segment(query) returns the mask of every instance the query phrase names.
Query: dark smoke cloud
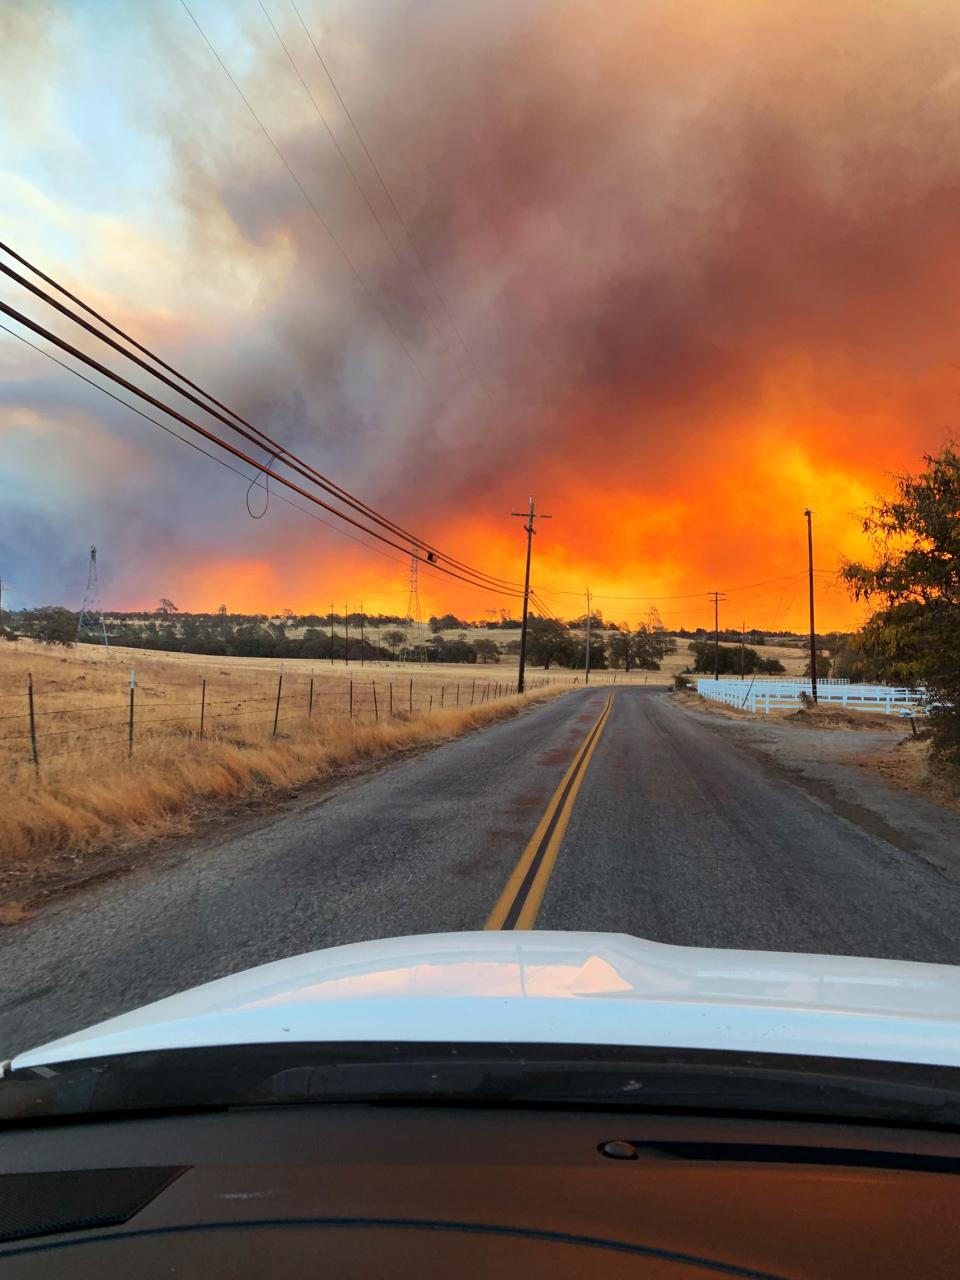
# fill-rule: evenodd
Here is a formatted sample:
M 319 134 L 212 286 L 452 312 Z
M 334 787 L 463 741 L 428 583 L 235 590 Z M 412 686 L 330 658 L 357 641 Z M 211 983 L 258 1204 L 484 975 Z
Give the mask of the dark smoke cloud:
M 189 23 L 155 11 L 147 18 L 158 64 L 176 87 L 149 125 L 168 141 L 173 189 L 187 228 L 186 254 L 222 287 L 226 322 L 216 336 L 192 326 L 176 358 L 235 406 L 397 517 L 440 539 L 468 511 L 492 524 L 535 487 L 569 513 L 552 533 L 569 558 L 581 539 L 593 492 L 644 504 L 701 499 L 717 464 L 743 468 L 742 443 L 774 407 L 778 425 L 802 451 L 859 472 L 910 462 L 955 413 L 960 192 L 960 45 L 953 6 L 907 0 L 899 4 L 631 3 L 443 3 L 388 6 L 372 2 L 302 8 L 411 230 L 412 252 L 288 7 L 269 7 L 397 247 L 385 246 L 256 4 L 242 10 L 243 85 L 375 297 L 376 307 L 354 279 Z M 267 553 L 303 565 L 301 525 L 284 517 L 254 526 L 239 515 L 238 486 L 195 471 L 187 458 L 174 464 L 179 487 L 142 497 L 160 561 L 190 546 L 206 557 Z M 249 312 L 231 307 L 231 272 L 257 273 L 259 262 L 272 264 Z M 713 545 L 683 547 L 692 575 L 716 564 Z M 637 532 L 625 529 L 616 552 L 633 559 L 651 554 Z M 196 7 L 205 26 L 229 34 L 211 6 Z M 377 306 L 425 375 L 418 378 Z

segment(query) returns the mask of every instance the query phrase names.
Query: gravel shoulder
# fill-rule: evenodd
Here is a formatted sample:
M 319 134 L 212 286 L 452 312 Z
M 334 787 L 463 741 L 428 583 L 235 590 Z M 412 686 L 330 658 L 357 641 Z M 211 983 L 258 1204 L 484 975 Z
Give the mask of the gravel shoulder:
M 766 769 L 805 789 L 862 829 L 926 861 L 952 881 L 960 882 L 960 813 L 953 807 L 950 789 L 930 781 L 925 765 L 925 744 L 914 742 L 908 724 L 870 715 L 846 725 L 840 717 L 827 719 L 812 728 L 799 717 L 759 716 L 722 709 L 721 714 L 692 694 L 669 699 L 675 714 L 693 718 L 759 760 Z

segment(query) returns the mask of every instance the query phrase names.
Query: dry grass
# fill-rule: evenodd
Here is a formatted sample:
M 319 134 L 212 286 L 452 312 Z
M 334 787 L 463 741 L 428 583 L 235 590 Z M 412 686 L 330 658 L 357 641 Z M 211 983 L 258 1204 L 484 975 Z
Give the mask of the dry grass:
M 960 775 L 932 764 L 930 740 L 908 738 L 891 750 L 887 750 L 868 759 L 864 763 L 899 787 L 960 814 Z
M 30 763 L 14 763 L 0 815 L 0 867 L 11 890 L 31 867 L 55 854 L 78 854 L 139 844 L 147 839 L 188 831 L 197 816 L 234 802 L 282 792 L 415 746 L 440 742 L 511 714 L 517 707 L 561 691 L 558 687 L 517 696 L 487 697 L 471 706 L 426 709 L 432 694 L 416 685 L 414 715 L 397 707 L 392 718 L 381 704 L 379 721 L 361 710 L 349 720 L 345 707 L 333 709 L 317 697 L 313 718 L 307 719 L 305 706 L 281 716 L 276 738 L 272 734 L 276 675 L 268 672 L 272 689 L 265 719 L 237 717 L 201 738 L 192 730 L 197 709 L 196 698 L 183 715 L 173 709 L 184 689 L 177 676 L 196 686 L 196 667 L 160 657 L 138 663 L 145 708 L 164 708 L 163 732 L 149 728 L 150 714 L 138 728 L 134 754 L 127 758 L 125 710 L 120 702 L 120 732 L 87 730 L 91 719 L 111 724 L 107 709 L 118 704 L 116 686 L 126 675 L 120 663 L 81 650 L 57 655 L 23 647 L 14 658 L 33 669 L 39 711 L 49 702 L 54 728 L 41 731 L 41 765 L 38 777 Z M 257 674 L 241 673 L 222 659 L 217 659 L 216 679 L 232 689 L 229 705 L 254 705 Z M 21 683 L 4 646 L 3 684 Z M 22 754 L 23 739 L 13 741 Z M 16 699 L 0 699 L 0 708 Z
M 781 718 L 787 723 L 799 727 L 833 730 L 848 730 L 862 732 L 888 731 L 902 735 L 908 730 L 908 721 L 898 716 L 868 711 L 850 711 L 840 707 L 818 706 L 785 711 Z

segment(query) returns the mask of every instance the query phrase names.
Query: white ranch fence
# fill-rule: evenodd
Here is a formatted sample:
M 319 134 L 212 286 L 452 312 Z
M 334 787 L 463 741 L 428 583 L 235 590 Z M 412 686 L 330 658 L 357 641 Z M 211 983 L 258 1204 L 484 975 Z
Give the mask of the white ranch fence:
M 754 681 L 724 678 L 701 677 L 697 679 L 697 692 L 706 699 L 768 715 L 772 711 L 795 709 L 801 705 L 801 692 L 811 696 L 811 682 L 807 680 L 758 679 Z M 818 704 L 840 707 L 853 711 L 871 711 L 889 715 L 912 716 L 924 713 L 922 689 L 912 689 L 873 684 L 855 684 L 818 680 Z

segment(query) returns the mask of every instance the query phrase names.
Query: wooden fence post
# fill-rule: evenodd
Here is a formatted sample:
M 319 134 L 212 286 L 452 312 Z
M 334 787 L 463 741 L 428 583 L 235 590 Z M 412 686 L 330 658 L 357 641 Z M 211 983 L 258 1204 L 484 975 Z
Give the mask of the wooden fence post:
M 132 668 L 130 672 L 129 691 L 129 710 L 128 733 L 128 757 L 132 756 L 133 749 L 134 727 L 135 678 L 135 673 Z
M 353 679 L 351 678 L 349 682 L 349 705 L 348 712 L 349 718 L 352 723 L 353 715 Z
M 202 680 L 201 699 L 199 733 L 199 740 L 203 741 L 204 733 L 205 707 L 205 695 L 206 681 L 204 677 Z M 276 730 L 276 725 L 274 725 L 274 733 Z
M 409 713 L 412 714 L 413 712 L 413 679 L 411 676 L 409 683 Z
M 458 683 L 456 687 L 456 707 L 460 708 L 459 707 L 460 703 L 460 684 Z
M 274 720 L 273 725 L 272 736 L 276 737 L 281 699 L 281 695 L 283 675 L 282 669 L 279 674 L 278 681 Z
M 391 676 L 388 680 L 389 702 L 389 714 L 392 719 L 394 714 L 393 695 L 393 680 Z
M 309 685 L 308 710 L 308 718 L 312 718 L 312 712 L 314 696 L 314 677 L 311 673 Z
M 376 683 L 374 679 L 372 682 L 373 701 L 375 716 L 375 721 L 378 722 L 379 720 L 377 696 Z
M 444 703 L 445 685 L 441 684 L 440 702 L 440 706 L 442 710 Z
M 34 700 L 34 690 L 32 673 L 28 672 L 28 694 L 29 726 L 33 761 L 37 777 L 39 778 L 39 760 L 36 734 Z
M 475 677 L 472 684 L 471 694 L 471 698 L 470 705 L 474 705 L 474 698 L 475 694 L 476 682 Z

